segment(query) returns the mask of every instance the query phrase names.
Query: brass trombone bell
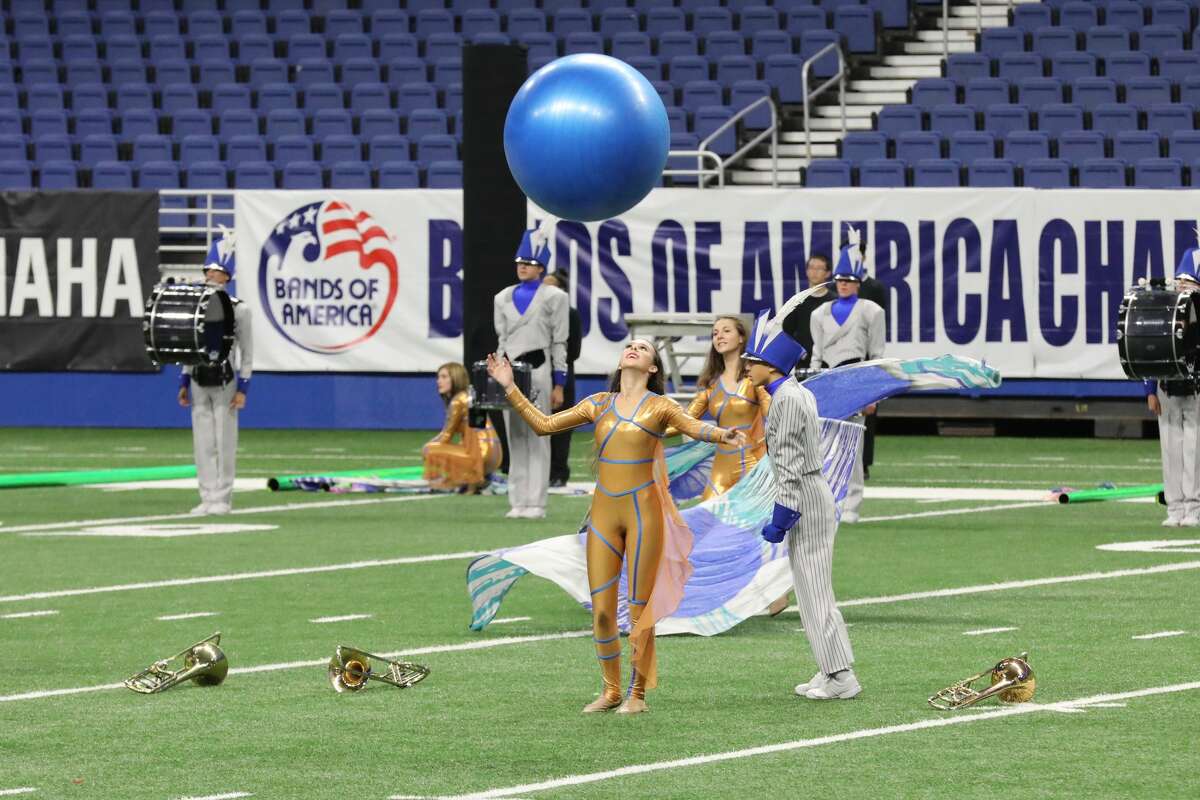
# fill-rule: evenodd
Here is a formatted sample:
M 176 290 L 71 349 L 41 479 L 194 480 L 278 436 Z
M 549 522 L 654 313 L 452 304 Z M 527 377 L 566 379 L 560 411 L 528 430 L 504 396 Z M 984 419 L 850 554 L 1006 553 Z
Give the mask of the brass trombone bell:
M 1028 652 L 1022 652 L 1019 656 L 1003 659 L 992 668 L 944 688 L 928 699 L 930 706 L 940 710 L 955 710 L 967 707 L 994 696 L 1004 703 L 1019 703 L 1031 700 L 1036 690 L 1035 676 L 1028 662 Z M 970 685 L 984 676 L 990 676 L 990 685 L 982 690 L 974 690 Z
M 333 687 L 338 693 L 359 691 L 365 688 L 369 680 L 381 681 L 399 688 L 408 688 L 419 682 L 429 675 L 430 670 L 423 666 L 409 662 L 395 661 L 351 647 L 339 645 L 329 663 L 327 673 Z M 376 665 L 381 668 L 386 664 L 386 670 L 376 671 Z M 380 663 L 373 666 L 372 660 Z
M 217 632 L 170 657 L 155 662 L 149 667 L 125 680 L 123 685 L 136 692 L 146 694 L 159 693 L 189 680 L 203 686 L 217 686 L 225 680 L 229 668 L 227 658 L 219 646 L 221 632 Z M 172 670 L 171 663 L 182 659 L 182 666 Z

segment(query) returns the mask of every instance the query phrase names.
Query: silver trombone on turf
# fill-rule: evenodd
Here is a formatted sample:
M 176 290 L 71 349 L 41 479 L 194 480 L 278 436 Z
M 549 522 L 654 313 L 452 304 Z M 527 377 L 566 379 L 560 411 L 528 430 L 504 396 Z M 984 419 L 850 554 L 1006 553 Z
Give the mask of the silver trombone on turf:
M 213 686 L 221 684 L 227 675 L 229 667 L 226 656 L 219 646 L 220 632 L 216 633 L 167 658 L 156 661 L 152 665 L 124 681 L 124 686 L 138 693 L 149 694 L 159 693 L 189 680 L 203 686 Z M 171 669 L 171 663 L 182 658 L 182 665 L 175 669 Z
M 968 707 L 993 696 L 1006 703 L 1019 703 L 1031 700 L 1036 690 L 1036 681 L 1033 671 L 1028 662 L 1028 652 L 1022 652 L 1019 656 L 1003 659 L 990 669 L 950 685 L 928 698 L 929 705 L 940 710 L 955 710 Z M 970 684 L 986 676 L 990 676 L 990 685 L 982 690 L 973 689 Z
M 366 687 L 368 680 L 382 681 L 398 688 L 408 688 L 419 682 L 429 675 L 430 671 L 427 667 L 409 662 L 391 660 L 353 647 L 339 645 L 329 663 L 327 673 L 333 687 L 338 693 L 359 691 Z M 379 662 L 378 667 L 387 666 L 381 671 L 376 671 L 371 661 Z

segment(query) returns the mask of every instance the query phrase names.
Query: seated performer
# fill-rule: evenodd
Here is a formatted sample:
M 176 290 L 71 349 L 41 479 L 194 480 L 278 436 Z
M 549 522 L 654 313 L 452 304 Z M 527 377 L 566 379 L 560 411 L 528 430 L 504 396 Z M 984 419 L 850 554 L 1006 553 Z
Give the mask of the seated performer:
M 775 477 L 776 494 L 771 521 L 761 529 L 763 539 L 775 545 L 788 538 L 787 549 L 803 626 L 819 670 L 812 679 L 795 687 L 795 693 L 813 700 L 851 699 L 862 691 L 852 669 L 853 655 L 844 621 L 836 605 L 832 587 L 832 562 L 834 538 L 838 525 L 834 497 L 822 471 L 821 433 L 816 398 L 791 375 L 804 349 L 782 330 L 782 318 L 771 320 L 765 311 L 757 319 L 746 354 L 751 382 L 772 394 L 772 408 L 766 424 L 767 445 Z
M 488 372 L 506 391 L 511 406 L 538 435 L 544 436 L 591 423 L 595 425 L 598 471 L 596 489 L 591 507 L 586 547 L 586 563 L 592 606 L 594 640 L 603 678 L 602 696 L 583 708 L 584 713 L 608 711 L 619 706 L 618 713 L 639 713 L 646 710 L 645 691 L 657 685 L 654 623 L 676 610 L 691 569 L 688 559 L 693 539 L 669 495 L 661 439 L 670 426 L 695 439 L 745 446 L 745 433 L 716 427 L 693 419 L 663 394 L 663 368 L 659 355 L 651 343 L 636 338 L 623 349 L 617 373 L 613 375 L 608 392 L 593 394 L 572 408 L 548 417 L 515 387 L 510 364 L 493 354 L 488 357 Z M 631 681 L 622 703 L 618 606 L 618 585 L 624 560 L 628 570 L 628 600 L 631 624 Z
M 718 445 L 713 461 L 711 473 L 701 499 L 705 500 L 727 491 L 757 464 L 765 452 L 762 423 L 769 407 L 770 397 L 764 389 L 754 387 L 744 375 L 745 367 L 741 359 L 747 342 L 744 323 L 736 317 L 719 317 L 712 328 L 712 345 L 697 382 L 698 393 L 687 408 L 688 415 L 700 420 L 706 412 L 719 426 L 747 432 L 748 441 L 744 447 L 728 448 Z
M 446 420 L 440 433 L 422 448 L 424 467 L 424 478 L 435 489 L 458 490 L 474 495 L 488 485 L 488 476 L 498 468 L 503 453 L 496 433 L 489 420 L 483 429 L 474 428 L 469 425 L 468 374 L 462 363 L 450 362 L 440 366 L 437 371 L 437 389 L 446 407 Z

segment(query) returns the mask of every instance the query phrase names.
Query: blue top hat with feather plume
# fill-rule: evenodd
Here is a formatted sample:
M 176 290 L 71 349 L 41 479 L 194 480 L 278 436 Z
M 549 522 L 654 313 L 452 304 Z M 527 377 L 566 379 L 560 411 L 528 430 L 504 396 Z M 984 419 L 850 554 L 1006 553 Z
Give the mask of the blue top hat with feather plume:
M 236 263 L 235 252 L 235 232 L 221 226 L 220 233 L 213 241 L 205 261 L 204 270 L 219 270 L 224 272 L 232 279 L 234 275 Z
M 1194 247 L 1188 249 L 1183 255 L 1175 271 L 1175 279 L 1186 278 L 1196 283 L 1200 283 L 1200 254 L 1200 248 Z
M 552 229 L 552 225 L 542 221 L 537 224 L 533 229 L 525 230 L 515 256 L 516 262 L 538 265 L 544 268 L 548 267 L 550 258 L 549 237 L 548 231 Z
M 826 284 L 819 284 L 796 294 L 789 300 L 772 316 L 769 310 L 761 311 L 753 325 L 744 355 L 747 360 L 764 362 L 774 367 L 784 374 L 790 374 L 794 369 L 796 364 L 807 352 L 803 346 L 783 330 L 783 323 L 790 313 L 809 297 Z
M 849 227 L 847 231 L 847 238 L 848 242 L 841 250 L 833 272 L 834 280 L 849 280 L 860 282 L 866 277 L 866 270 L 861 245 L 861 232 L 853 227 Z

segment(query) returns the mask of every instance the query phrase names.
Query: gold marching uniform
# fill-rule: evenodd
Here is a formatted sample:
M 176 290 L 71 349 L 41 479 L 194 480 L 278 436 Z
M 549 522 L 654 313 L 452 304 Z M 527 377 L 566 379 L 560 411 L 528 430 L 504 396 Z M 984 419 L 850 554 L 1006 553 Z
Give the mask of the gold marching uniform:
M 712 472 L 701 498 L 705 500 L 728 491 L 759 462 L 766 452 L 764 421 L 770 405 L 770 394 L 762 387 L 755 387 L 748 378 L 741 380 L 732 394 L 719 376 L 712 386 L 699 392 L 687 409 L 687 415 L 699 419 L 706 411 L 721 428 L 746 431 L 747 444 L 740 448 L 718 444 L 712 467 Z
M 484 430 L 470 427 L 468 420 L 469 403 L 466 392 L 460 392 L 450 400 L 444 426 L 437 436 L 422 448 L 425 480 L 443 485 L 466 486 L 477 486 L 483 483 L 486 477 L 499 467 L 503 455 L 498 437 L 489 420 Z
M 592 604 L 594 641 L 604 680 L 602 700 L 613 706 L 622 700 L 618 611 L 618 586 L 623 558 L 627 564 L 628 600 L 631 624 L 632 672 L 629 694 L 639 699 L 657 683 L 653 623 L 675 610 L 690 568 L 686 558 L 692 539 L 668 494 L 661 442 L 667 430 L 674 427 L 696 440 L 715 441 L 719 429 L 689 416 L 671 400 L 648 390 L 628 417 L 616 410 L 616 393 L 595 393 L 572 408 L 547 416 L 513 386 L 508 392 L 509 402 L 538 435 L 548 435 L 594 423 L 598 468 L 596 488 L 591 508 L 586 547 L 587 569 Z M 652 596 L 657 584 L 662 592 Z

